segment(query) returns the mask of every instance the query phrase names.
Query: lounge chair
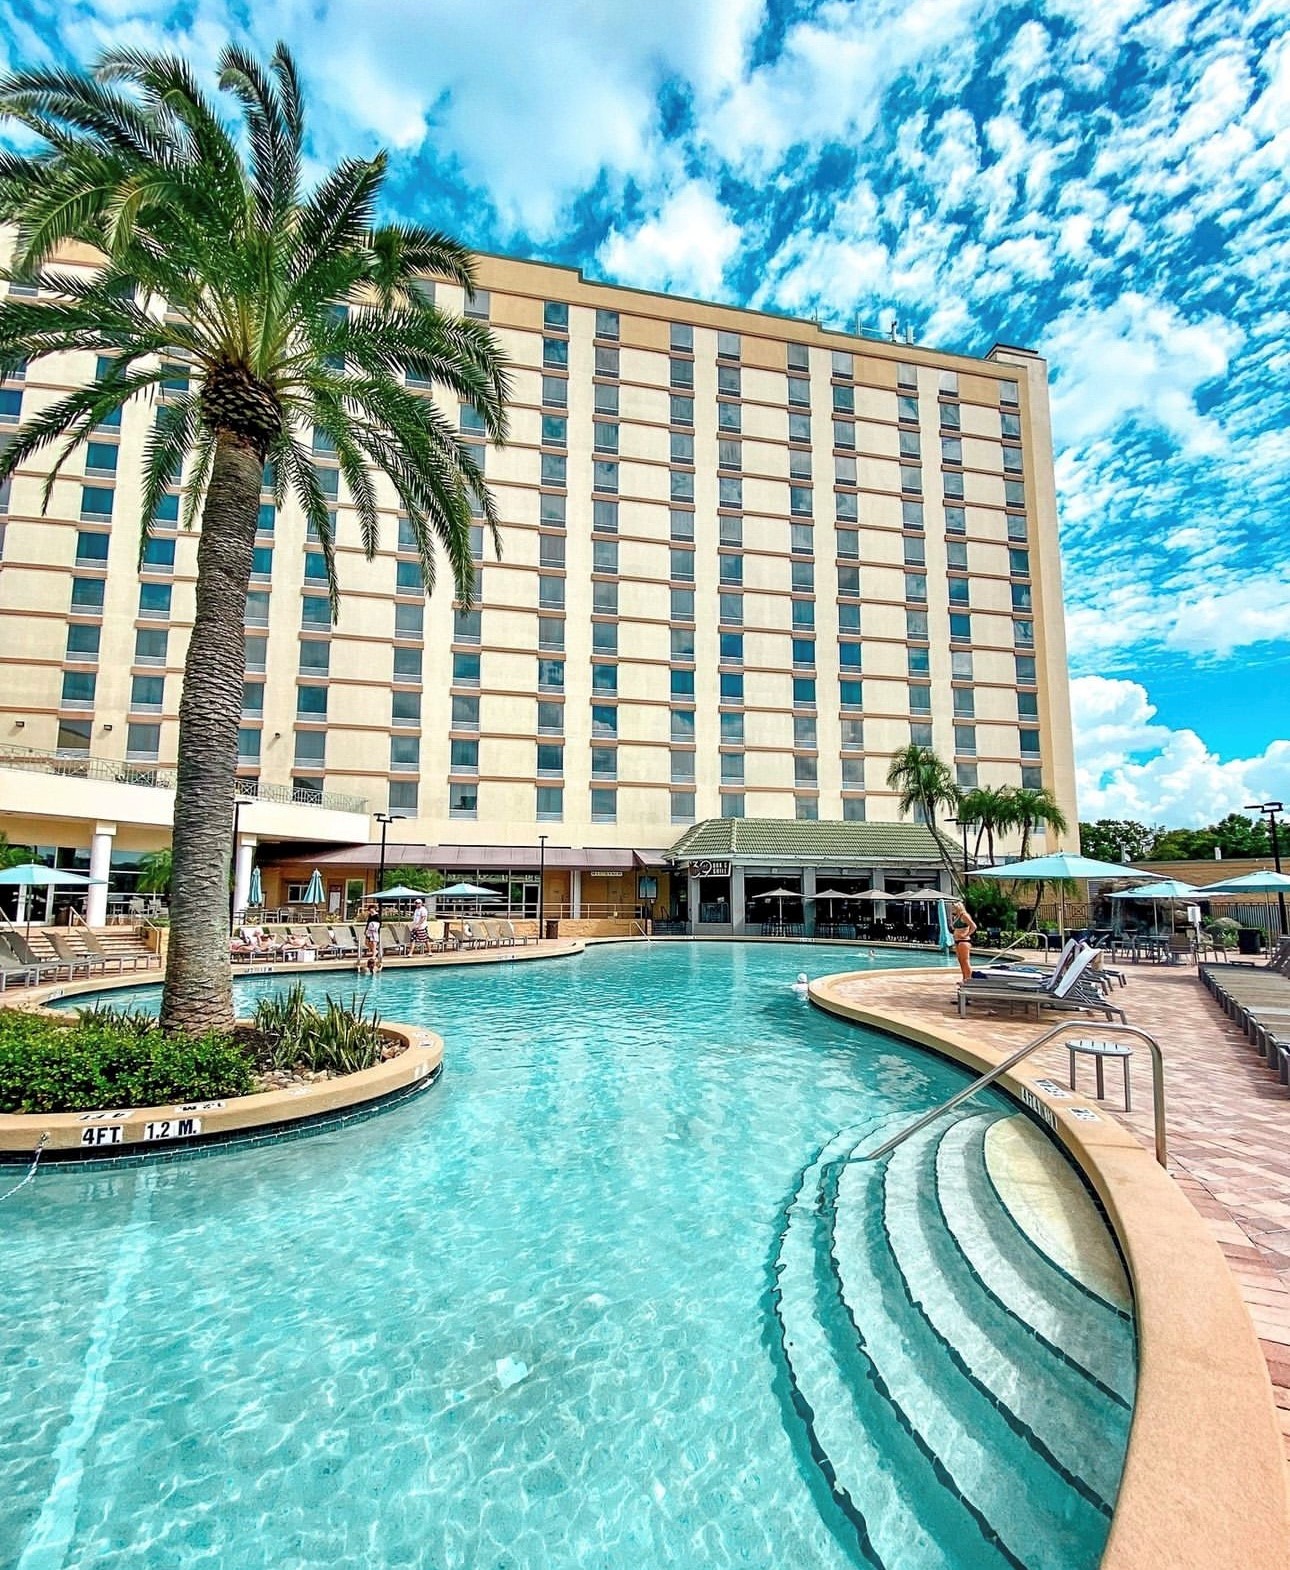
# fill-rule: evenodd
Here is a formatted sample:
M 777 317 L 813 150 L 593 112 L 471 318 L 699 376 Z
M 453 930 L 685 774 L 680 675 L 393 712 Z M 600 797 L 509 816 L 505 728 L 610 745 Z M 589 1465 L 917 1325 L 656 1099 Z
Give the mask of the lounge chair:
M 125 963 L 129 963 L 132 969 L 149 968 L 159 960 L 159 956 L 143 951 L 123 951 L 109 952 L 90 928 L 78 928 L 79 934 L 90 955 L 106 963 L 117 961 L 119 969 L 124 969 Z
M 385 929 L 386 934 L 385 943 L 387 950 L 391 949 L 398 954 L 407 954 L 410 944 L 410 935 L 407 923 L 396 922 L 388 924 Z
M 3 935 L 6 945 L 18 965 L 35 969 L 39 973 L 48 975 L 49 979 L 56 979 L 65 972 L 69 980 L 74 979 L 77 970 L 82 970 L 88 975 L 90 971 L 89 962 L 79 957 L 69 960 L 57 955 L 56 950 L 54 956 L 42 956 L 36 952 L 25 937 L 14 929 L 10 929 Z
M 96 955 L 77 948 L 66 933 L 46 930 L 46 938 L 60 960 L 77 968 L 84 968 L 87 975 L 96 971 L 105 972 L 111 965 L 119 974 L 124 969 L 123 962 L 119 957 L 105 954 Z
M 334 924 L 332 928 L 334 946 L 341 957 L 353 957 L 359 955 L 362 950 L 362 945 L 352 926 L 345 924 Z
M 312 945 L 317 953 L 322 957 L 333 957 L 341 952 L 333 934 L 327 926 L 322 924 L 310 924 L 307 928 L 308 933 L 312 940 Z
M 1005 981 L 997 983 L 976 980 L 961 984 L 957 992 L 958 1012 L 964 1018 L 969 1004 L 974 1002 L 996 1007 L 1017 1007 L 1066 1011 L 1087 1010 L 1104 1013 L 1108 1019 L 1118 1016 L 1122 1023 L 1126 1017 L 1123 1010 L 1110 1003 L 1095 983 L 1089 981 L 1085 975 L 1098 952 L 1087 945 L 1080 945 L 1062 972 L 1039 985 L 1028 985 Z

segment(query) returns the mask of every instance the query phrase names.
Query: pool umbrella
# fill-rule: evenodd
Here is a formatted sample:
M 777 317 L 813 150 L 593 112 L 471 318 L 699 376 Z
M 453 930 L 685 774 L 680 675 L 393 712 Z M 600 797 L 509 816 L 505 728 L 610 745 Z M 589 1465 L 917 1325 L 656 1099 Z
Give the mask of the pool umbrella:
M 899 898 L 903 900 L 914 902 L 938 902 L 945 904 L 956 902 L 957 896 L 944 893 L 936 889 L 927 888 L 904 892 Z
M 369 897 L 375 901 L 386 901 L 414 899 L 424 897 L 424 891 L 414 889 L 401 885 L 396 885 L 388 889 L 375 893 Z
M 1220 897 L 1241 898 L 1248 894 L 1264 893 L 1277 895 L 1280 908 L 1282 931 L 1286 932 L 1286 896 L 1290 891 L 1290 876 L 1270 870 L 1260 870 L 1235 878 L 1204 886 L 1196 891 L 1200 898 Z
M 773 899 L 777 900 L 777 920 L 782 922 L 782 907 L 784 899 L 798 899 L 802 898 L 801 891 L 781 887 L 753 897 L 758 900 Z
M 833 911 L 832 907 L 835 900 L 846 900 L 858 897 L 839 890 L 828 888 L 821 890 L 817 890 L 813 898 L 817 901 L 829 901 L 828 921 L 833 921 Z
M 320 908 L 325 902 L 325 892 L 321 873 L 319 869 L 315 868 L 312 873 L 304 892 L 301 903 Z
M 463 882 L 447 886 L 434 892 L 432 898 L 471 898 L 480 900 L 503 901 L 504 897 L 491 890 L 472 884 Z
M 76 872 L 48 867 L 39 863 L 26 863 L 0 872 L 0 885 L 17 887 L 21 890 L 28 890 L 39 887 L 71 887 L 85 889 L 92 885 L 101 886 L 105 880 L 92 878 Z M 31 923 L 31 904 L 24 893 L 22 898 L 26 919 L 26 930 L 29 938 Z
M 953 947 L 953 941 L 949 925 L 945 901 L 940 901 L 937 905 L 938 929 L 938 939 L 941 950 L 948 953 Z
M 1156 875 L 1142 873 L 1141 869 L 1106 862 L 1072 853 L 1058 852 L 1020 862 L 990 867 L 977 867 L 976 876 L 1015 880 L 1045 881 L 1058 883 L 1059 907 L 1059 935 L 1064 943 L 1065 927 L 1064 883 L 1071 880 L 1082 882 L 1099 879 L 1139 879 Z
M 261 871 L 258 865 L 253 865 L 249 882 L 247 900 L 249 906 L 258 907 L 263 906 L 263 892 Z
M 1163 902 L 1175 903 L 1183 900 L 1192 901 L 1201 893 L 1195 887 L 1181 880 L 1164 878 L 1159 882 L 1112 893 L 1108 898 L 1115 900 L 1139 899 L 1153 902 L 1153 935 L 1158 935 L 1159 904 Z

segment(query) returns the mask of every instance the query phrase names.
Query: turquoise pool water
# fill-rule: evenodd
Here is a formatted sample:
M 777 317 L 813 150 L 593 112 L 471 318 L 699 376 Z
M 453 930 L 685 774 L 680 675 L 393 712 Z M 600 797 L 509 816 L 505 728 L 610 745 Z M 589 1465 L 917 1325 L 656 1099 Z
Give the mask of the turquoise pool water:
M 841 1568 L 891 1560 L 873 1505 L 829 1480 L 864 1458 L 821 1453 L 877 1431 L 861 1411 L 855 1435 L 828 1435 L 802 1392 L 827 1371 L 791 1323 L 807 1242 L 787 1247 L 822 1211 L 799 1196 L 833 1141 L 851 1145 L 948 1095 L 964 1081 L 953 1067 L 822 1015 L 791 991 L 791 980 L 869 964 L 858 952 L 793 945 L 658 944 L 595 949 L 578 959 L 487 968 L 387 971 L 370 990 L 383 1015 L 434 1027 L 447 1041 L 445 1077 L 429 1093 L 366 1123 L 303 1140 L 115 1174 L 49 1168 L 1 1208 L 6 1311 L 0 1323 L 0 1564 L 20 1570 L 213 1566 L 225 1570 L 415 1567 L 419 1570 L 641 1570 L 648 1566 Z M 1034 1483 L 1065 1541 L 1032 1558 L 953 1521 L 969 1483 L 949 1487 L 892 1426 L 912 1458 L 894 1490 L 941 1535 L 898 1561 L 903 1566 L 1096 1565 L 1107 1522 L 1060 1479 Z M 351 990 L 351 977 L 311 977 L 316 992 Z M 867 1364 L 857 1360 L 847 1383 L 874 1384 Z M 243 1000 L 282 981 L 242 981 Z M 1011 1109 L 986 1096 L 985 1117 Z M 861 1262 L 838 1256 L 855 1283 Z

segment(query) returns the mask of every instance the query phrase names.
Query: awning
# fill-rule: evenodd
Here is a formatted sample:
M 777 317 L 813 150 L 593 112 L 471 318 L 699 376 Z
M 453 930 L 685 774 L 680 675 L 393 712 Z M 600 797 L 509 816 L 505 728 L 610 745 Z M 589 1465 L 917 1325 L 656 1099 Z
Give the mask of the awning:
M 537 871 L 543 860 L 539 846 L 407 845 L 386 843 L 385 864 L 387 871 L 401 867 L 427 867 L 443 871 Z M 587 848 L 547 846 L 544 865 L 550 870 L 593 870 L 631 872 L 641 868 L 662 869 L 667 867 L 662 850 L 635 850 L 621 847 Z M 380 863 L 380 844 L 369 844 L 318 852 L 302 858 L 288 850 L 263 855 L 267 864 L 280 865 L 303 859 L 314 865 L 339 869 L 375 869 Z

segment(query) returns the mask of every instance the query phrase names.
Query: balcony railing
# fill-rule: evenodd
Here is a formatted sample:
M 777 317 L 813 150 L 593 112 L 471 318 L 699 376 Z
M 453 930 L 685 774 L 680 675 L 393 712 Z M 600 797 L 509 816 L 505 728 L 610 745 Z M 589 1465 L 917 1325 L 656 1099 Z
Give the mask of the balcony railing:
M 176 770 L 128 761 L 98 758 L 72 750 L 45 751 L 0 743 L 0 768 L 174 790 L 176 785 Z M 296 787 L 270 784 L 251 779 L 239 779 L 234 783 L 238 798 L 279 803 L 316 805 L 332 810 L 366 814 L 369 806 L 368 799 L 336 792 L 304 790 Z

